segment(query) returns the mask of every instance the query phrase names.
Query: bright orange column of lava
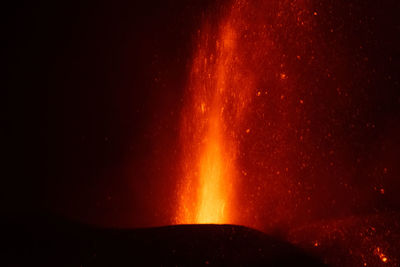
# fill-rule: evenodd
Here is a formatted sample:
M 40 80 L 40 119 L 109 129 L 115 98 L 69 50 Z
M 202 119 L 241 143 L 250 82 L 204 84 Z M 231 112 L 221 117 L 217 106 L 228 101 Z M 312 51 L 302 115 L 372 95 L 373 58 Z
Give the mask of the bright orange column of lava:
M 372 104 L 366 97 L 373 99 L 378 95 L 372 87 L 375 83 L 364 80 L 366 73 L 376 73 L 357 38 L 349 38 L 356 32 L 364 34 L 364 21 L 342 12 L 342 4 L 334 8 L 306 0 L 296 1 L 232 0 L 233 4 L 222 12 L 217 8 L 206 19 L 199 33 L 183 107 L 180 135 L 182 154 L 182 173 L 179 180 L 177 213 L 175 224 L 209 223 L 246 225 L 273 234 L 285 233 L 290 241 L 312 251 L 325 251 L 324 261 L 335 266 L 395 264 L 399 262 L 395 255 L 397 245 L 391 246 L 397 235 L 389 236 L 397 228 L 398 214 L 383 214 L 359 216 L 365 211 L 376 213 L 388 199 L 380 198 L 387 193 L 382 183 L 396 177 L 396 172 L 389 179 L 387 161 L 378 161 L 368 166 L 376 156 L 376 151 L 386 155 L 388 144 L 397 144 L 393 139 L 382 145 L 377 141 L 375 149 L 368 148 L 373 135 L 369 130 L 378 128 L 372 122 L 377 118 L 369 112 Z M 341 17 L 358 26 L 346 31 L 339 22 Z M 397 162 L 394 158 L 397 153 L 394 147 L 388 155 L 389 162 Z M 375 200 L 378 208 L 368 207 Z M 375 49 L 380 46 L 366 44 Z M 356 216 L 346 217 L 355 212 Z
M 186 128 L 181 129 L 184 145 L 194 150 L 187 152 L 188 157 L 184 159 L 186 167 L 184 171 L 185 175 L 184 183 L 193 185 L 192 189 L 187 187 L 182 193 L 180 206 L 183 213 L 178 214 L 178 223 L 225 223 L 229 221 L 229 209 L 227 205 L 231 200 L 232 192 L 233 172 L 231 163 L 234 156 L 227 150 L 229 141 L 224 135 L 223 103 L 222 99 L 225 83 L 226 62 L 221 58 L 223 51 L 219 51 L 218 58 L 214 60 L 207 55 L 204 55 L 205 50 L 201 50 L 196 58 L 193 65 L 191 86 L 190 90 L 192 94 L 191 106 L 185 116 L 186 122 L 191 124 L 182 127 L 190 127 L 191 132 Z M 223 45 L 222 50 L 231 48 Z M 192 145 L 197 143 L 197 147 Z
M 206 135 L 206 140 L 204 140 L 204 151 L 200 154 L 199 171 L 199 186 L 195 222 L 198 223 L 221 223 L 227 221 L 227 211 L 225 210 L 229 196 L 229 189 L 224 188 L 224 183 L 230 180 L 229 173 L 229 166 L 226 165 L 223 160 L 224 147 L 222 140 L 220 126 L 221 122 L 217 113 L 209 117 L 209 129 Z
M 239 64 L 236 49 L 237 42 L 235 28 L 232 24 L 232 21 L 228 18 L 227 22 L 221 24 L 216 35 L 210 26 L 206 25 L 200 33 L 198 50 L 193 63 L 190 82 L 184 110 L 181 134 L 181 139 L 184 147 L 183 168 L 184 177 L 179 192 L 180 205 L 176 220 L 177 223 L 235 223 L 235 204 L 234 189 L 237 185 L 235 164 L 237 149 L 237 144 L 234 128 L 240 123 L 242 112 L 248 98 L 248 92 L 250 88 L 250 78 L 244 75 L 237 68 Z

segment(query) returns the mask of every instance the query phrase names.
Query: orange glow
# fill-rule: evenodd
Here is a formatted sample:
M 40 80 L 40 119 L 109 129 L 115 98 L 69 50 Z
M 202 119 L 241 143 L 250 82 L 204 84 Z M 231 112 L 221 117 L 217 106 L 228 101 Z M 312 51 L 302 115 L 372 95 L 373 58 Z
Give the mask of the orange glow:
M 368 153 L 374 153 L 372 149 L 364 149 L 363 141 L 354 132 L 369 141 L 377 132 L 364 134 L 365 122 L 369 131 L 378 131 L 373 117 L 359 96 L 365 93 L 347 73 L 348 66 L 364 56 L 346 59 L 346 38 L 331 46 L 334 34 L 339 38 L 347 37 L 332 31 L 329 22 L 330 6 L 313 10 L 314 4 L 309 1 L 265 1 L 231 0 L 214 6 L 203 15 L 202 25 L 197 32 L 193 48 L 192 60 L 182 101 L 178 149 L 179 154 L 173 224 L 213 223 L 245 225 L 271 234 L 288 232 L 289 241 L 322 254 L 339 241 L 338 247 L 351 246 L 351 258 L 359 264 L 390 263 L 398 262 L 390 248 L 384 246 L 384 240 L 392 238 L 386 231 L 387 226 L 369 214 L 376 224 L 364 218 L 357 212 L 377 212 L 380 208 L 368 210 L 368 205 L 376 200 L 379 207 L 391 198 L 390 186 L 387 181 L 394 171 L 392 166 L 384 161 L 364 168 L 372 158 Z M 336 263 L 335 247 L 329 260 Z M 358 187 L 362 181 L 359 177 L 365 177 L 366 186 Z M 358 77 L 365 76 L 360 68 Z M 355 210 L 357 215 L 349 217 Z M 368 195 L 368 202 L 362 199 Z
M 380 260 L 384 263 L 388 262 L 388 258 L 382 251 L 380 247 L 377 247 L 374 252 L 375 254 L 379 256 Z
M 184 115 L 197 117 L 198 121 L 193 121 L 191 127 L 195 127 L 192 133 L 188 133 L 187 129 L 183 129 L 183 138 L 186 146 L 192 147 L 191 156 L 183 160 L 186 168 L 184 171 L 186 186 L 193 183 L 193 187 L 187 188 L 181 194 L 181 209 L 177 219 L 178 223 L 228 223 L 230 218 L 228 205 L 232 196 L 232 185 L 234 177 L 233 168 L 234 155 L 228 149 L 229 138 L 224 135 L 224 104 L 222 100 L 226 87 L 227 58 L 231 53 L 234 43 L 230 29 L 226 28 L 222 33 L 221 44 L 218 57 L 214 61 L 210 55 L 208 59 L 202 50 L 194 61 L 192 77 L 192 84 L 189 90 L 193 92 L 193 106 L 200 106 L 200 114 L 189 107 L 189 113 Z M 192 142 L 199 143 L 196 152 Z M 203 71 L 198 72 L 199 68 Z M 183 118 L 189 120 L 192 118 Z
M 220 122 L 217 116 L 213 116 L 210 120 L 210 127 L 209 131 L 206 135 L 205 146 L 200 159 L 200 170 L 199 177 L 200 181 L 199 185 L 197 210 L 196 217 L 196 223 L 222 223 L 226 221 L 226 215 L 225 208 L 229 197 L 227 191 L 224 187 L 224 180 L 229 179 L 228 168 L 229 167 L 224 164 L 222 156 L 223 152 L 222 149 L 223 145 L 222 145 L 219 127 Z
M 199 42 L 198 49 L 193 62 L 183 115 L 181 129 L 181 139 L 183 147 L 183 178 L 178 191 L 179 197 L 179 207 L 175 222 L 180 224 L 191 223 L 215 223 L 219 224 L 236 222 L 234 208 L 235 204 L 234 189 L 237 182 L 237 169 L 235 165 L 237 150 L 237 141 L 234 136 L 240 124 L 246 104 L 250 96 L 251 80 L 236 67 L 241 64 L 237 54 L 236 27 L 228 15 L 228 20 L 221 23 L 216 34 L 208 24 L 204 25 L 203 30 L 199 32 Z M 235 4 L 231 12 L 235 13 Z

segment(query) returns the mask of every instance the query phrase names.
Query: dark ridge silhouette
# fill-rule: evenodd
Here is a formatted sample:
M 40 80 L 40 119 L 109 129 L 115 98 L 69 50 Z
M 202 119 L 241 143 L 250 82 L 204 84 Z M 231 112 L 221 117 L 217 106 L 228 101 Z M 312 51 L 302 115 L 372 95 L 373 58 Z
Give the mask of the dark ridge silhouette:
M 308 255 L 300 249 L 290 244 L 249 228 L 235 225 L 176 225 L 160 227 L 135 229 L 103 229 L 76 223 L 58 217 L 44 216 L 40 218 L 34 217 L 15 218 L 3 220 L 2 233 L 2 251 L 5 255 L 2 266 L 144 266 L 196 266 L 201 265 L 252 266 L 256 265 L 269 266 L 324 266 L 318 260 Z

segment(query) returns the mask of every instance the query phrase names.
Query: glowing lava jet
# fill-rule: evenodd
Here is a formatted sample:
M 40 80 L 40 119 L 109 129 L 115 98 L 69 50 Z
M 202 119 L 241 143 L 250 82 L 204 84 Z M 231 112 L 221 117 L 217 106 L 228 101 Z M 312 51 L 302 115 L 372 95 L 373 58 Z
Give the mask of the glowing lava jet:
M 376 16 L 385 23 L 382 10 L 369 17 L 360 12 L 356 14 L 351 3 L 334 1 L 329 3 L 304 0 L 293 1 L 235 0 L 229 6 L 219 5 L 205 17 L 202 28 L 198 31 L 197 42 L 182 111 L 180 138 L 182 152 L 180 181 L 178 191 L 178 209 L 174 222 L 178 224 L 209 223 L 246 225 L 269 233 L 283 234 L 292 242 L 312 251 L 321 251 L 325 261 L 335 266 L 375 265 L 388 263 L 396 265 L 400 260 L 395 257 L 398 235 L 388 235 L 398 230 L 398 214 L 389 214 L 382 203 L 389 203 L 389 194 L 383 181 L 397 185 L 398 149 L 385 153 L 383 147 L 398 147 L 382 144 L 376 137 L 390 135 L 389 141 L 397 144 L 398 134 L 386 133 L 383 127 L 378 129 L 380 107 L 398 98 L 391 84 L 392 76 L 382 72 L 376 72 L 379 66 L 383 71 L 388 65 L 373 53 L 393 42 L 380 42 L 377 34 L 365 25 L 375 24 Z M 381 89 L 393 90 L 390 95 L 377 99 Z M 389 160 L 379 160 L 375 151 L 381 151 Z M 397 199 L 397 191 L 393 190 L 392 199 Z M 374 57 L 378 67 L 369 62 Z M 389 63 L 393 56 L 388 52 Z M 397 116 L 396 109 L 390 111 Z
M 232 60 L 235 40 L 231 29 L 226 28 L 221 37 L 222 41 L 217 47 L 214 55 L 209 55 L 207 49 L 209 36 L 203 36 L 202 41 L 205 47 L 198 52 L 194 62 L 191 77 L 191 84 L 189 90 L 190 106 L 186 106 L 183 122 L 182 135 L 185 157 L 183 190 L 181 194 L 181 209 L 178 219 L 179 223 L 227 223 L 231 215 L 229 204 L 232 202 L 234 175 L 235 146 L 231 139 L 226 137 L 227 127 L 225 120 L 225 105 L 227 90 L 227 83 L 228 67 Z
M 290 123 L 286 117 L 287 103 L 284 94 L 292 93 L 293 87 L 288 79 L 285 57 L 288 51 L 284 51 L 282 45 L 288 40 L 276 40 L 283 36 L 284 24 L 290 24 L 288 29 L 305 34 L 309 29 L 307 20 L 302 13 L 304 3 L 293 5 L 288 9 L 277 1 L 262 1 L 250 2 L 237 0 L 229 7 L 219 6 L 220 10 L 213 13 L 205 20 L 202 28 L 198 33 L 198 40 L 189 80 L 189 84 L 185 95 L 181 127 L 182 163 L 182 178 L 178 191 L 179 207 L 175 223 L 235 223 L 258 228 L 254 215 L 257 199 L 242 197 L 247 193 L 254 194 L 244 188 L 248 186 L 262 190 L 258 181 L 250 180 L 240 162 L 248 149 L 243 150 L 242 146 L 250 136 L 252 119 L 257 108 L 252 105 L 255 99 L 270 94 L 272 103 L 269 112 L 263 119 L 269 119 L 270 123 L 280 119 L 279 124 L 284 125 Z M 269 130 L 264 131 L 268 136 L 263 142 L 268 142 L 269 136 L 286 136 L 289 129 L 276 127 L 274 131 Z M 285 13 L 296 14 L 298 21 L 288 22 Z M 274 151 L 265 150 L 266 155 L 275 153 L 273 160 L 282 161 Z M 241 194 L 237 194 L 240 188 Z M 278 33 L 277 28 L 282 30 Z
M 252 131 L 250 124 L 257 108 L 252 105 L 255 99 L 270 94 L 272 103 L 265 118 L 272 122 L 279 119 L 280 126 L 288 123 L 287 116 L 282 115 L 288 107 L 283 94 L 289 94 L 293 87 L 288 79 L 285 52 L 282 46 L 288 40 L 276 40 L 284 36 L 284 24 L 290 24 L 289 29 L 304 34 L 309 29 L 307 20 L 302 13 L 304 3 L 292 5 L 289 9 L 277 1 L 262 1 L 250 2 L 236 0 L 228 7 L 222 5 L 205 19 L 203 27 L 198 33 L 198 40 L 184 102 L 180 136 L 182 148 L 182 177 L 178 191 L 179 206 L 175 223 L 234 223 L 251 226 L 257 228 L 258 224 L 254 218 L 256 203 L 256 198 L 246 199 L 249 195 L 255 195 L 244 187 L 263 189 L 259 185 L 259 181 L 249 180 L 241 161 L 244 157 L 249 159 L 246 149 L 242 149 Z M 275 127 L 275 132 L 263 131 L 269 136 L 286 136 L 288 129 Z M 288 22 L 284 12 L 297 15 L 298 20 Z M 280 161 L 279 155 L 272 151 L 265 150 L 266 155 L 275 153 L 274 159 Z M 266 125 L 264 120 L 260 125 Z M 302 27 L 299 31 L 295 27 Z M 282 30 L 278 33 L 277 28 Z
M 177 218 L 177 223 L 233 223 L 235 219 L 234 209 L 235 197 L 234 191 L 237 184 L 237 171 L 235 165 L 237 150 L 237 142 L 236 133 L 242 119 L 246 104 L 249 100 L 249 93 L 252 87 L 251 76 L 240 71 L 240 66 L 243 62 L 237 52 L 237 33 L 238 23 L 232 20 L 239 5 L 235 4 L 227 20 L 222 22 L 216 32 L 211 25 L 206 23 L 202 31 L 199 31 L 199 40 L 198 50 L 194 59 L 190 77 L 190 82 L 186 98 L 186 104 L 184 108 L 181 135 L 183 147 L 183 179 L 179 193 L 180 207 Z

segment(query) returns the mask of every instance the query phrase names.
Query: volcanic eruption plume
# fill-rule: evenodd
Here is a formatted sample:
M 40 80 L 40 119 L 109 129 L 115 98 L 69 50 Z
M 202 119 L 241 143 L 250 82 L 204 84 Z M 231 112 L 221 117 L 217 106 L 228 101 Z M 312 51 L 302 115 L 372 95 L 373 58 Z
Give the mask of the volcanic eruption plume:
M 288 255 L 309 256 L 332 266 L 400 266 L 400 37 L 400 0 L 180 0 L 138 1 L 45 1 L 11 1 L 5 17 L 6 83 L 4 138 L 6 163 L 2 176 L 2 239 L 7 260 L 0 266 L 117 266 L 138 265 L 138 257 L 158 265 L 186 266 L 206 264 L 222 265 L 281 262 L 282 258 L 297 262 Z
M 242 123 L 246 116 L 246 107 L 254 90 L 253 75 L 248 68 L 250 62 L 246 59 L 240 43 L 240 35 L 245 26 L 240 18 L 240 10 L 243 3 L 235 2 L 228 16 L 220 21 L 218 27 L 206 22 L 202 30 L 198 34 L 199 42 L 190 75 L 190 82 L 183 117 L 181 134 L 184 154 L 183 159 L 183 178 L 180 193 L 180 207 L 177 219 L 178 223 L 231 223 L 235 221 L 234 206 L 238 172 L 236 164 L 238 149 L 238 136 Z
M 210 16 L 205 18 L 203 27 L 198 31 L 196 52 L 194 57 L 184 104 L 181 127 L 182 161 L 182 177 L 179 190 L 179 208 L 176 221 L 180 223 L 238 223 L 256 226 L 254 218 L 246 218 L 252 211 L 248 208 L 239 215 L 238 210 L 243 200 L 239 195 L 238 189 L 255 181 L 247 181 L 247 172 L 243 166 L 243 159 L 248 157 L 248 147 L 243 147 L 254 134 L 251 125 L 254 121 L 251 116 L 257 118 L 260 114 L 260 106 L 255 103 L 256 98 L 265 98 L 272 103 L 264 103 L 262 107 L 270 113 L 261 115 L 270 128 L 266 132 L 267 138 L 285 139 L 292 128 L 291 124 L 300 122 L 289 113 L 294 101 L 298 104 L 304 101 L 297 97 L 300 91 L 295 92 L 293 77 L 289 77 L 289 73 L 293 66 L 304 57 L 311 34 L 313 14 L 307 11 L 307 2 L 289 3 L 280 3 L 276 1 L 260 1 L 256 3 L 245 1 L 234 1 L 229 7 L 222 5 L 220 10 L 216 11 L 218 18 Z M 269 142 L 276 147 L 275 151 L 265 151 L 274 153 L 275 160 L 285 156 L 286 140 L 267 140 L 263 143 Z M 271 161 L 271 166 L 280 167 Z M 306 60 L 313 60 L 309 54 Z
M 386 183 L 396 187 L 395 147 L 387 151 L 387 143 L 396 144 L 394 136 L 399 130 L 388 127 L 379 116 L 386 113 L 389 119 L 396 110 L 394 82 L 381 83 L 382 79 L 393 79 L 391 75 L 379 72 L 372 64 L 386 66 L 386 57 L 391 62 L 392 54 L 378 57 L 373 52 L 382 45 L 378 40 L 377 33 L 363 26 L 374 24 L 377 18 L 354 12 L 352 4 L 331 3 L 327 4 L 316 1 L 254 1 L 236 0 L 230 3 L 224 2 L 203 17 L 202 27 L 197 32 L 195 49 L 183 104 L 180 134 L 181 158 L 181 170 L 177 194 L 179 203 L 174 223 L 183 224 L 198 223 L 241 224 L 268 232 L 275 232 L 304 247 L 321 248 L 321 243 L 332 244 L 333 240 L 342 240 L 345 247 L 358 242 L 357 248 L 352 248 L 350 261 L 336 261 L 336 255 L 327 260 L 336 265 L 397 262 L 396 258 L 387 256 L 388 247 L 383 236 L 394 230 L 392 222 L 397 218 L 382 208 L 382 198 L 396 206 L 396 198 L 384 188 Z M 386 85 L 387 95 L 377 98 L 381 84 Z M 344 234 L 350 229 L 360 234 L 353 236 Z M 376 153 L 385 155 L 380 160 Z M 342 18 L 336 19 L 334 11 Z M 381 103 L 388 103 L 384 109 Z

